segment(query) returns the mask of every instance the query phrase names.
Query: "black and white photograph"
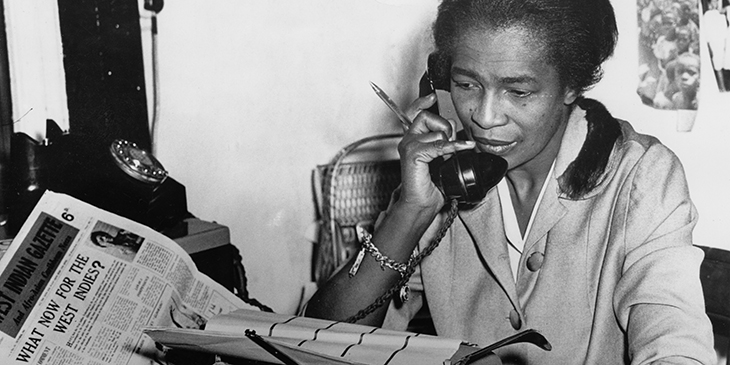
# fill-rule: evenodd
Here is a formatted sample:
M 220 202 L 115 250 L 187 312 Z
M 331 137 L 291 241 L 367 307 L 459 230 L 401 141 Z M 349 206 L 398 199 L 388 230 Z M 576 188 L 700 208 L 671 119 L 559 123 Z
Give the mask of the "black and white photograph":
M 97 222 L 95 229 L 90 233 L 89 240 L 92 247 L 102 250 L 118 258 L 122 258 L 129 261 L 133 260 L 145 239 L 136 234 L 118 228 L 103 222 Z
M 638 0 L 639 42 L 639 74 L 640 82 L 637 91 L 644 104 L 661 109 L 675 109 L 697 110 L 698 104 L 700 81 L 700 10 L 698 0 Z
M 130 329 L 122 337 L 98 323 L 95 356 L 65 342 L 31 332 L 57 312 L 28 304 L 22 313 L 3 313 L 3 303 L 21 305 L 0 283 L 0 358 L 13 356 L 12 364 L 82 363 L 128 365 L 156 363 L 154 357 L 141 362 L 143 349 L 186 355 L 164 360 L 169 364 L 418 364 L 563 365 L 596 364 L 727 364 L 730 341 L 730 142 L 730 0 L 79 0 L 0 0 L 0 239 L 30 243 L 27 219 L 45 192 L 58 192 L 115 216 L 84 223 L 88 216 L 59 204 L 53 218 L 84 232 L 83 250 L 108 252 L 138 276 L 134 286 L 121 270 L 103 295 L 122 293 L 175 294 L 141 304 L 128 299 Z M 0 276 L 28 283 L 43 301 L 59 293 L 31 286 L 43 270 L 14 273 L 0 255 Z M 39 319 L 23 324 L 19 337 L 2 331 L 3 318 L 21 318 Z M 47 288 L 67 284 L 71 307 L 77 277 L 58 272 Z M 94 321 L 80 311 L 68 336 L 79 339 Z M 78 251 L 75 240 L 60 264 L 70 262 Z

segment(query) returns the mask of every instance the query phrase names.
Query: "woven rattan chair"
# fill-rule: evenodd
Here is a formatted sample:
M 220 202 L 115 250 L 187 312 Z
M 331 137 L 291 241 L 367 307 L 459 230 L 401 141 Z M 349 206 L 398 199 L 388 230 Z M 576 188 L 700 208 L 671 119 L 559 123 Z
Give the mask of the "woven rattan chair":
M 393 191 L 400 183 L 400 165 L 398 160 L 386 152 L 371 154 L 367 158 L 351 161 L 350 158 L 365 149 L 364 145 L 380 145 L 381 149 L 392 149 L 392 145 L 383 147 L 385 142 L 396 142 L 401 134 L 385 134 L 364 138 L 354 142 L 341 149 L 328 164 L 317 166 L 313 174 L 313 187 L 317 209 L 319 226 L 317 244 L 315 248 L 314 279 L 319 285 L 327 280 L 336 269 L 360 249 L 358 230 L 366 229 L 370 230 L 378 216 L 387 206 Z

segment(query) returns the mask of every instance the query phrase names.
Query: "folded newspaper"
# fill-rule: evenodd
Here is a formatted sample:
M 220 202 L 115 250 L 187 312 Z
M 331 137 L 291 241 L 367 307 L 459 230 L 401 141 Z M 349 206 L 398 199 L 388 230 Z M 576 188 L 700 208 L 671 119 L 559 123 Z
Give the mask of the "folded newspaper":
M 213 316 L 243 308 L 253 308 L 229 291 L 198 271 L 190 256 L 171 239 L 145 226 L 94 207 L 66 195 L 46 192 L 0 259 L 0 357 L 2 364 L 137 364 L 165 363 L 165 354 L 142 330 L 148 326 L 200 328 Z

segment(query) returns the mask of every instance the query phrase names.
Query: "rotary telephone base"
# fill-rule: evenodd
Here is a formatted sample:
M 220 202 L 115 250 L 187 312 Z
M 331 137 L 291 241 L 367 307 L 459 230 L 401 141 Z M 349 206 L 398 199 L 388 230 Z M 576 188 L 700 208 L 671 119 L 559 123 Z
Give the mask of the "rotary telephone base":
M 170 177 L 154 157 L 130 142 L 119 140 L 109 143 L 98 142 L 88 136 L 65 133 L 50 119 L 47 123 L 46 139 L 40 143 L 23 133 L 14 133 L 11 138 L 10 175 L 7 232 L 11 237 L 15 235 L 45 190 L 49 190 L 67 194 L 100 208 L 144 224 L 172 238 L 183 236 L 188 232 L 183 220 L 192 216 L 187 209 L 185 187 Z

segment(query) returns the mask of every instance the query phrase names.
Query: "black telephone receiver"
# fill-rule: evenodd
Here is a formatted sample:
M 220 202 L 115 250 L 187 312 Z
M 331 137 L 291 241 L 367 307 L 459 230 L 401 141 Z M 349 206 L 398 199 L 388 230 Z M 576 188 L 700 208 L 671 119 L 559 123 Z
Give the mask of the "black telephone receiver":
M 430 174 L 433 182 L 447 198 L 457 200 L 460 204 L 473 205 L 481 201 L 492 188 L 505 176 L 508 164 L 502 157 L 484 152 L 478 152 L 474 150 L 468 150 L 457 152 L 447 158 L 440 157 L 430 162 Z M 450 91 L 450 78 L 442 65 L 438 64 L 440 62 L 438 54 L 431 54 L 428 58 L 428 67 L 419 84 L 420 96 L 435 93 L 436 89 Z M 434 105 L 427 110 L 435 114 L 439 114 L 438 100 Z

